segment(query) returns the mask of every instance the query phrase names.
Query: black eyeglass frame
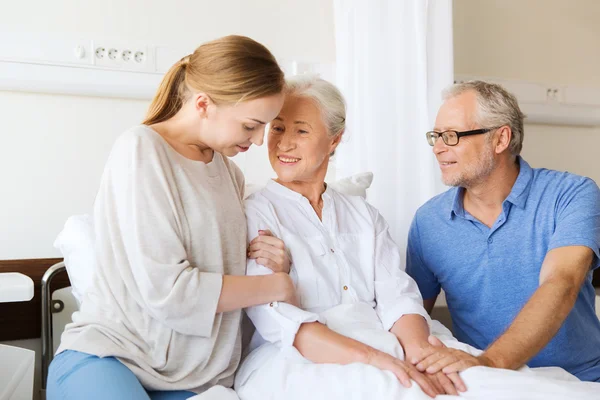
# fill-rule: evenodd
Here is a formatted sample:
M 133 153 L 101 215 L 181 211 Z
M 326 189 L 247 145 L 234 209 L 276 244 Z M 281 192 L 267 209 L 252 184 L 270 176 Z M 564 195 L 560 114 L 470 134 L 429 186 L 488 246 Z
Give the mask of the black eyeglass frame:
M 473 135 L 483 134 L 500 128 L 501 127 L 485 128 L 479 129 L 459 132 L 454 130 L 449 130 L 441 132 L 433 131 L 429 131 L 425 134 L 429 145 L 433 147 L 437 139 L 441 137 L 444 142 L 447 146 L 456 146 L 459 142 L 461 137 Z M 447 141 L 444 137 L 444 134 L 448 132 L 455 132 L 457 139 L 456 143 L 452 144 L 447 143 Z M 433 142 L 429 141 L 430 136 L 434 138 Z

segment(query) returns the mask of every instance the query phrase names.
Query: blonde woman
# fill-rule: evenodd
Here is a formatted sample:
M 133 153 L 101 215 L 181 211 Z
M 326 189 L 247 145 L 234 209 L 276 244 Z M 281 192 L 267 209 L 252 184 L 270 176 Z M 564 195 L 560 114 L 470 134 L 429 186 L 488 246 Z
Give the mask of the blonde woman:
M 277 115 L 283 104 L 283 74 L 272 54 L 262 45 L 246 37 L 228 36 L 202 45 L 173 66 L 163 79 L 143 124 L 126 131 L 116 142 L 108 159 L 94 206 L 95 250 L 98 268 L 93 285 L 84 298 L 81 307 L 63 333 L 58 354 L 50 366 L 47 395 L 51 399 L 185 399 L 217 385 L 231 387 L 240 358 L 240 321 L 242 308 L 274 301 L 291 301 L 296 294 L 289 275 L 289 258 L 272 256 L 268 263 L 275 273 L 264 277 L 244 277 L 246 262 L 246 227 L 243 205 L 244 178 L 240 170 L 228 158 L 263 143 L 264 126 Z M 262 242 L 263 249 L 283 248 L 282 242 L 272 237 Z

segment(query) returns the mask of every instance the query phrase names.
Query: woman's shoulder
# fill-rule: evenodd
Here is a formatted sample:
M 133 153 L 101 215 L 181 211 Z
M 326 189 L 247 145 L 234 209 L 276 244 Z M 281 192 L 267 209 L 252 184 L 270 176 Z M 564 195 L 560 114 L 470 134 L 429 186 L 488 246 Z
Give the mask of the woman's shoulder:
M 164 139 L 157 133 L 147 126 L 139 125 L 128 129 L 118 136 L 113 145 L 110 152 L 109 161 L 126 160 L 153 160 L 157 158 L 165 158 L 167 154 L 164 144 Z
M 333 188 L 328 187 L 327 191 L 333 200 L 334 207 L 338 213 L 347 214 L 351 214 L 367 221 L 371 221 L 373 224 L 378 218 L 380 212 L 361 195 L 347 194 Z
M 109 168 L 131 168 L 134 164 L 140 167 L 147 166 L 151 166 L 162 163 L 165 158 L 168 158 L 168 152 L 165 148 L 164 141 L 160 135 L 147 126 L 141 125 L 130 128 L 117 137 L 111 149 L 106 166 Z
M 246 210 L 251 209 L 266 209 L 270 208 L 271 202 L 267 195 L 267 190 L 266 186 L 261 188 L 253 191 L 244 201 L 244 203 Z
M 145 125 L 138 125 L 128 129 L 118 137 L 115 143 L 115 147 L 139 147 L 141 146 L 147 148 L 149 147 L 160 148 L 164 147 L 164 139 L 156 132 L 151 128 Z

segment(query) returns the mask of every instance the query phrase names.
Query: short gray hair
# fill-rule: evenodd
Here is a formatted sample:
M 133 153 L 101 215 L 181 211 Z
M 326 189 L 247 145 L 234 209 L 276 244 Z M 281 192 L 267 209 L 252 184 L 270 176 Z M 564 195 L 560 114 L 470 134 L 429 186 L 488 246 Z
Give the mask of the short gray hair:
M 286 94 L 310 99 L 316 103 L 322 114 L 323 121 L 327 128 L 329 136 L 335 137 L 342 133 L 346 127 L 346 103 L 341 93 L 337 87 L 331 83 L 322 79 L 315 75 L 306 74 L 291 77 L 286 79 Z
M 509 145 L 509 150 L 513 156 L 519 155 L 522 149 L 524 134 L 524 129 L 523 125 L 525 116 L 521 111 L 517 101 L 516 97 L 501 86 L 497 84 L 475 80 L 462 83 L 455 84 L 444 90 L 443 95 L 444 100 L 456 97 L 468 91 L 474 91 L 476 95 L 478 107 L 477 108 L 476 122 L 483 128 L 496 127 L 507 125 L 511 128 L 512 136 Z

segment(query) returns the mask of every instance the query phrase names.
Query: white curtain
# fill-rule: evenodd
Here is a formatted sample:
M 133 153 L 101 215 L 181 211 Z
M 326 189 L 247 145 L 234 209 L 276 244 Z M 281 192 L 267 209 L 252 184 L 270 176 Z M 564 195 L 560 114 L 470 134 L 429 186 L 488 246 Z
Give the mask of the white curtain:
M 441 90 L 453 82 L 452 16 L 452 0 L 334 0 L 336 47 L 336 83 L 346 98 L 348 105 L 346 134 L 335 158 L 336 177 L 340 178 L 364 171 L 373 171 L 374 180 L 368 195 L 369 202 L 379 209 L 389 223 L 393 237 L 401 248 L 405 249 L 408 230 L 416 209 L 426 201 L 444 189 L 432 151 L 425 138 L 425 133 L 432 128 L 436 113 L 441 101 Z

